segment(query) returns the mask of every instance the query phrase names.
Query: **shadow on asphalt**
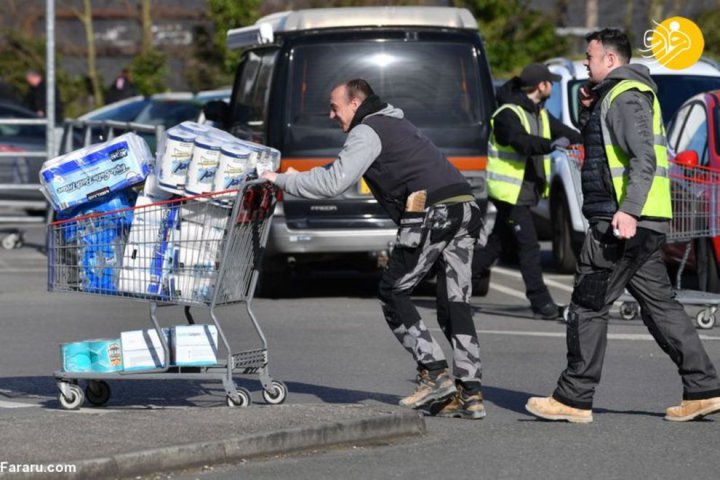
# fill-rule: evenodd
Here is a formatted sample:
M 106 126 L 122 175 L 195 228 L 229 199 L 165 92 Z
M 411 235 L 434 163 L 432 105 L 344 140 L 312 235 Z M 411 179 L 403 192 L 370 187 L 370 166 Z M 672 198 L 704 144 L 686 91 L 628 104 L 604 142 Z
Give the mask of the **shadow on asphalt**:
M 225 392 L 220 382 L 202 382 L 182 380 L 130 380 L 114 379 L 108 380 L 112 393 L 108 406 L 112 408 L 119 407 L 142 407 L 155 406 L 159 407 L 206 406 L 225 404 Z M 59 409 L 58 391 L 54 377 L 42 377 L 12 377 L 0 378 L 0 399 L 41 405 L 46 408 Z M 396 406 L 400 396 L 368 391 L 330 387 L 321 385 L 296 382 L 285 382 L 290 393 L 289 402 L 294 403 L 291 396 L 301 394 L 313 396 L 324 403 L 355 403 L 371 400 Z M 249 390 L 258 402 L 262 403 L 259 397 L 261 386 L 257 379 L 250 379 L 235 377 L 236 384 Z M 84 382 L 79 383 L 84 386 Z

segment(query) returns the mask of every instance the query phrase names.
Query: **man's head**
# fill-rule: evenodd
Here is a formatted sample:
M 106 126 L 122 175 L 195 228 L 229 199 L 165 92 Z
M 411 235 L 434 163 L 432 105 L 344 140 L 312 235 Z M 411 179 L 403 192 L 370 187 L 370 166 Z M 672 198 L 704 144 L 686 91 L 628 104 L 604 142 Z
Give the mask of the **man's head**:
M 364 79 L 354 79 L 349 81 L 341 83 L 334 87 L 330 96 L 330 118 L 336 120 L 339 124 L 344 132 L 348 132 L 352 121 L 358 109 L 367 97 L 375 94 L 369 84 Z
M 561 80 L 560 76 L 552 73 L 545 64 L 534 63 L 525 67 L 519 76 L 521 89 L 530 98 L 537 103 L 539 103 L 550 97 L 552 90 L 552 82 Z
M 588 71 L 590 83 L 597 84 L 603 81 L 611 71 L 630 62 L 631 54 L 631 48 L 629 40 L 626 34 L 618 29 L 606 28 L 586 35 L 586 39 L 588 43 L 586 50 L 586 59 L 584 63 Z
M 35 70 L 28 70 L 25 77 L 27 82 L 30 86 L 35 87 L 39 85 L 42 81 L 43 77 L 42 77 L 41 73 Z

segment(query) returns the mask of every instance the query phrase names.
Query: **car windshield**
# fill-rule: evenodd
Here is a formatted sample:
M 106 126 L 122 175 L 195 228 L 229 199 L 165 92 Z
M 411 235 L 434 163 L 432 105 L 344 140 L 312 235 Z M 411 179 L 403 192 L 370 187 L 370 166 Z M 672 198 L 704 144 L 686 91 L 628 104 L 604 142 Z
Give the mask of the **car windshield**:
M 293 49 L 288 111 L 290 128 L 287 148 L 313 149 L 321 146 L 338 149 L 341 145 L 344 137 L 336 122 L 329 118 L 329 96 L 333 86 L 348 79 L 361 78 L 366 79 L 382 100 L 403 110 L 405 117 L 424 131 L 439 147 L 445 144 L 458 145 L 457 138 L 450 138 L 460 130 L 467 130 L 467 136 L 480 135 L 475 129 L 479 127 L 482 111 L 479 71 L 473 45 L 448 42 L 418 42 L 414 44 L 402 41 L 364 42 L 358 41 L 339 44 L 302 45 Z
M 150 103 L 150 99 L 142 99 L 115 106 L 111 105 L 108 109 L 89 116 L 90 120 L 112 120 L 126 122 L 135 121 L 135 119 Z
M 167 100 L 165 101 L 154 101 L 141 112 L 134 121 L 138 123 L 153 125 L 163 125 L 168 128 L 187 120 L 195 120 L 198 116 L 202 106 L 194 102 Z
M 686 100 L 699 93 L 720 88 L 720 77 L 709 76 L 685 75 L 651 75 L 658 86 L 658 99 L 662 109 L 663 121 L 666 124 Z M 571 114 L 573 124 L 578 126 L 578 120 L 579 116 L 578 103 L 573 100 L 577 98 L 579 88 L 585 84 L 586 80 L 575 80 L 568 83 L 568 95 Z

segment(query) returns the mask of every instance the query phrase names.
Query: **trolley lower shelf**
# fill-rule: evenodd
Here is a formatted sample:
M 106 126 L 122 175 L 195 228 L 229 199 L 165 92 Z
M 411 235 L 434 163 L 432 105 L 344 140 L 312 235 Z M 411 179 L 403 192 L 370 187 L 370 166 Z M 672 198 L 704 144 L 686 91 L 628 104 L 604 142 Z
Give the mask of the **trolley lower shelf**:
M 59 391 L 59 402 L 64 409 L 79 409 L 86 399 L 94 406 L 104 406 L 111 398 L 111 390 L 108 381 L 136 380 L 176 380 L 222 382 L 225 391 L 227 405 L 244 407 L 252 404 L 250 393 L 247 389 L 237 386 L 231 376 L 237 374 L 257 374 L 263 387 L 262 396 L 266 403 L 274 405 L 283 403 L 287 399 L 288 389 L 283 382 L 272 379 L 267 372 L 267 363 L 255 363 L 247 362 L 242 366 L 238 366 L 235 357 L 246 355 L 266 359 L 266 351 L 257 350 L 234 354 L 231 368 L 226 364 L 199 367 L 171 366 L 167 368 L 134 372 L 75 372 L 55 371 L 54 375 Z M 79 384 L 81 380 L 86 381 L 86 386 L 83 390 Z

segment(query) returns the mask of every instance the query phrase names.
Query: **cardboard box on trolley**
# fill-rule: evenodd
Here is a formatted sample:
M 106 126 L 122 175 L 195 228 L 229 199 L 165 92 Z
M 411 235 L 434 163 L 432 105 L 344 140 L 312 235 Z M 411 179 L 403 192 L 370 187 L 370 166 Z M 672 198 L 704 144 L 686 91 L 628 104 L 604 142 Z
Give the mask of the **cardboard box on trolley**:
M 156 329 L 148 329 L 144 330 L 126 331 L 121 333 L 121 340 L 122 358 L 124 371 L 140 371 L 164 367 L 164 350 Z M 170 328 L 162 329 L 167 344 L 170 345 Z

